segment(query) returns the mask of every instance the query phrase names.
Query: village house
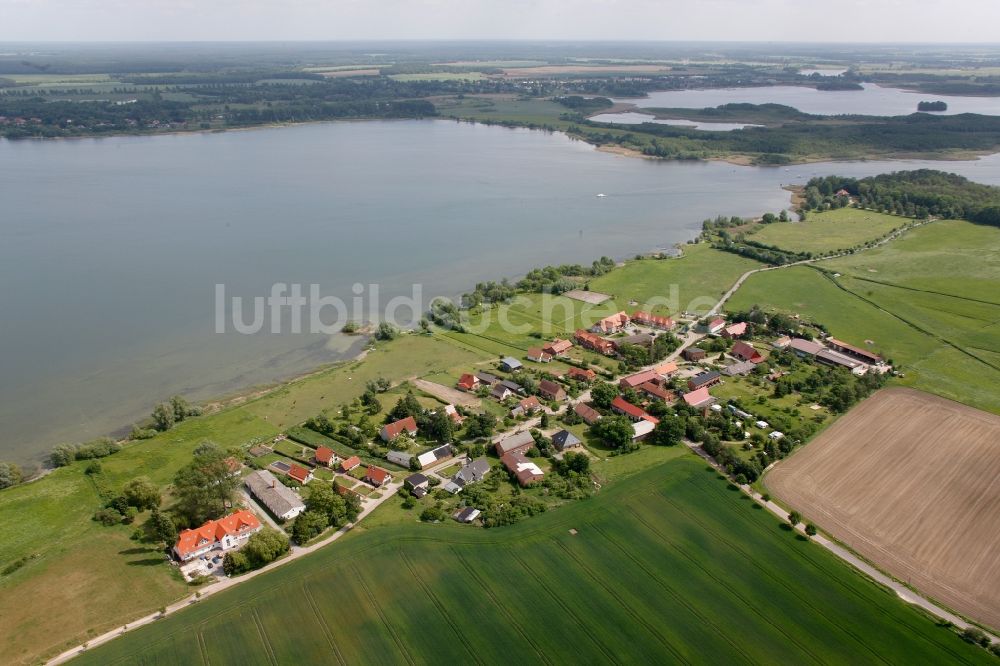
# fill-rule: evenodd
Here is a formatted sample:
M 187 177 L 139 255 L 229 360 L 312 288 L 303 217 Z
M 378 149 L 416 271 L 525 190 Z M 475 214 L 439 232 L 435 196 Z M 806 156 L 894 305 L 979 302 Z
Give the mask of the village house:
M 622 311 L 604 318 L 597 322 L 591 327 L 590 331 L 594 333 L 609 334 L 619 332 L 629 325 L 630 319 L 626 312 Z
M 430 466 L 449 459 L 453 457 L 455 452 L 453 447 L 449 444 L 444 444 L 423 453 L 416 458 L 422 470 Z
M 294 490 L 285 486 L 267 470 L 258 470 L 247 475 L 244 479 L 244 485 L 254 498 L 264 505 L 270 513 L 280 520 L 291 520 L 305 510 L 305 504 Z
M 641 385 L 650 382 L 660 382 L 660 375 L 653 370 L 645 370 L 619 379 L 619 387 L 622 389 L 635 389 Z
M 721 333 L 725 326 L 725 319 L 718 317 L 713 317 L 704 322 L 697 325 L 696 329 L 704 333 L 712 335 Z
M 642 311 L 636 311 L 632 316 L 632 321 L 637 324 L 653 328 L 669 331 L 676 327 L 676 323 L 669 317 L 665 317 L 656 315 Z
M 507 453 L 518 451 L 524 452 L 536 445 L 534 439 L 529 431 L 525 430 L 510 434 L 497 439 L 494 444 L 497 455 L 501 457 Z
M 501 461 L 504 465 L 515 477 L 519 485 L 523 487 L 529 486 L 539 481 L 544 477 L 544 473 L 538 465 L 524 456 L 521 452 L 516 451 L 505 454 L 501 457 Z
M 330 447 L 320 446 L 315 450 L 314 457 L 314 461 L 317 465 L 321 465 L 325 467 L 332 467 L 339 463 L 341 459 Z
M 460 426 L 464 421 L 464 417 L 458 412 L 456 407 L 452 404 L 448 404 L 443 407 L 445 413 L 456 426 Z
M 411 416 L 405 418 L 383 426 L 379 433 L 382 440 L 386 442 L 391 442 L 405 432 L 411 436 L 416 436 L 418 429 L 415 419 Z
M 302 484 L 307 484 L 312 480 L 313 475 L 311 470 L 295 463 L 290 463 L 282 460 L 278 460 L 271 463 L 268 467 L 273 470 L 286 476 Z
M 653 371 L 664 378 L 668 378 L 678 371 L 678 366 L 676 362 L 671 361 L 669 362 L 665 362 L 653 368 Z
M 254 514 L 247 510 L 241 510 L 217 520 L 209 520 L 199 528 L 183 530 L 179 535 L 173 550 L 175 557 L 182 562 L 186 562 L 206 554 L 214 550 L 226 551 L 243 545 L 250 536 L 262 529 L 262 525 Z
M 363 479 L 366 482 L 376 487 L 380 487 L 385 484 L 391 482 L 392 476 L 388 470 L 370 464 L 367 468 L 366 473 Z
M 476 372 L 475 376 L 481 384 L 485 384 L 487 386 L 492 386 L 497 383 L 501 381 L 501 378 L 489 373 L 480 371 L 482 372 Z
M 692 347 L 685 348 L 682 353 L 683 357 L 689 362 L 697 362 L 705 359 L 707 355 L 706 351 L 697 347 Z
M 775 349 L 782 350 L 788 347 L 791 341 L 790 336 L 785 335 L 777 338 L 769 344 Z
M 407 477 L 404 481 L 404 487 L 409 490 L 419 499 L 427 494 L 429 487 L 429 479 L 424 474 L 416 473 Z
M 569 341 L 556 338 L 542 347 L 542 351 L 554 357 L 565 354 L 574 345 Z
M 601 419 L 602 415 L 591 407 L 581 402 L 574 406 L 574 412 L 588 425 L 592 425 Z
M 550 400 L 562 401 L 566 399 L 567 395 L 565 389 L 557 383 L 543 378 L 538 385 L 538 391 L 544 397 Z
M 504 357 L 500 363 L 500 369 L 506 372 L 514 372 L 523 368 L 523 364 L 518 359 L 511 357 Z
M 723 374 L 730 377 L 741 376 L 745 376 L 751 373 L 756 368 L 756 364 L 748 360 L 746 361 L 740 361 L 727 366 L 722 371 Z
M 554 357 L 540 348 L 529 348 L 527 354 L 526 358 L 530 361 L 542 363 L 549 363 Z
M 726 327 L 722 331 L 722 337 L 730 339 L 738 338 L 746 334 L 748 326 L 747 322 L 739 322 Z
M 733 344 L 730 354 L 741 361 L 748 361 L 757 364 L 762 363 L 765 359 L 763 355 L 751 345 L 742 341 L 738 341 Z
M 688 381 L 688 388 L 693 391 L 702 388 L 708 388 L 722 382 L 722 377 L 720 373 L 716 371 L 706 371 L 692 377 Z
M 585 348 L 598 353 L 609 356 L 614 354 L 615 349 L 614 345 L 611 341 L 594 334 L 581 329 L 575 332 L 575 338 L 578 343 Z
M 472 392 L 479 386 L 480 382 L 479 378 L 470 373 L 466 373 L 461 376 L 459 381 L 456 385 L 458 389 L 468 392 Z
M 536 396 L 531 396 L 520 401 L 511 411 L 511 416 L 515 418 L 520 416 L 529 415 L 541 409 L 541 404 Z
M 612 411 L 625 416 L 634 422 L 641 420 L 648 421 L 655 425 L 660 421 L 642 409 L 630 403 L 620 396 L 618 396 L 611 402 L 611 407 Z
M 581 440 L 568 430 L 563 429 L 552 435 L 551 440 L 554 447 L 557 451 L 562 452 L 568 449 L 577 448 L 582 446 Z
M 651 399 L 663 402 L 671 402 L 676 398 L 675 394 L 658 383 L 650 381 L 642 384 L 635 388 L 637 391 Z
M 494 384 L 490 392 L 490 396 L 501 402 L 515 394 L 506 386 L 500 383 Z
M 711 396 L 707 388 L 703 387 L 684 394 L 683 399 L 686 404 L 694 408 L 701 409 L 709 406 L 715 403 L 715 398 Z
M 362 464 L 360 458 L 357 456 L 352 456 L 342 461 L 341 466 L 341 471 L 344 473 L 348 473 Z
M 583 369 L 572 366 L 567 370 L 567 377 L 572 380 L 584 382 L 588 383 L 593 382 L 597 375 L 592 369 Z
M 469 462 L 460 469 L 452 478 L 449 482 L 442 486 L 443 489 L 452 494 L 457 494 L 465 487 L 481 481 L 491 470 L 488 459 L 484 457 L 480 457 Z

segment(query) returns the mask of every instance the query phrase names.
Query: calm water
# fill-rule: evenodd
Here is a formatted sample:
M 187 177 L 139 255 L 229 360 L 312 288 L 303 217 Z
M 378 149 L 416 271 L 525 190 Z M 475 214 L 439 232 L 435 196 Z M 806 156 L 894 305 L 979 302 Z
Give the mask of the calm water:
M 944 101 L 949 105 L 946 114 L 973 113 L 988 115 L 1000 115 L 1000 97 L 961 97 L 910 92 L 866 83 L 862 91 L 819 91 L 814 88 L 794 86 L 781 86 L 652 92 L 645 98 L 619 99 L 615 101 L 632 103 L 642 108 L 708 108 L 730 103 L 779 104 L 790 106 L 806 113 L 820 115 L 837 115 L 848 114 L 885 116 L 908 115 L 916 112 L 919 101 Z
M 658 119 L 654 116 L 635 112 L 624 112 L 622 113 L 609 113 L 592 116 L 588 119 L 597 122 L 632 125 L 646 123 L 653 123 L 684 127 L 705 131 L 730 131 L 747 127 L 756 127 L 760 125 L 734 123 L 712 122 L 700 122 L 681 119 Z
M 668 163 L 614 156 L 556 134 L 436 121 L 325 124 L 218 134 L 0 143 L 0 313 L 0 459 L 30 460 L 60 441 L 75 441 L 110 432 L 147 413 L 152 404 L 178 392 L 198 399 L 295 374 L 343 356 L 349 343 L 334 335 L 214 334 L 214 288 L 220 282 L 234 295 L 266 296 L 274 282 L 321 283 L 324 293 L 350 297 L 353 283 L 380 283 L 384 300 L 422 282 L 425 296 L 459 294 L 480 279 L 519 275 L 535 265 L 592 259 L 603 254 L 621 257 L 692 238 L 705 217 L 779 210 L 790 201 L 779 185 L 834 171 L 862 176 L 922 163 L 815 164 L 788 169 L 736 167 L 720 163 Z M 1000 183 L 1000 159 L 995 157 L 952 167 L 983 182 Z

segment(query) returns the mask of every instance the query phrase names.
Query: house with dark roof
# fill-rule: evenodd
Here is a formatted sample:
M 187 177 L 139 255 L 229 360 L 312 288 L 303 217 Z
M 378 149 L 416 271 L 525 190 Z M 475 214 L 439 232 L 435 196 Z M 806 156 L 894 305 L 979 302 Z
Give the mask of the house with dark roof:
M 722 382 L 722 375 L 716 371 L 706 371 L 692 377 L 688 381 L 688 388 L 691 390 L 695 390 L 701 388 L 708 388 Z
M 574 406 L 574 411 L 587 425 L 592 425 L 601 419 L 602 415 L 591 407 L 581 402 Z
M 502 401 L 514 395 L 513 391 L 506 386 L 500 383 L 496 383 L 491 387 L 490 395 L 497 400 Z
M 465 465 L 454 475 L 450 481 L 442 486 L 443 489 L 453 494 L 460 492 L 464 487 L 481 481 L 490 471 L 490 467 L 488 459 L 484 457 L 480 457 L 469 462 Z
M 425 475 L 418 473 L 414 473 L 404 479 L 404 487 L 412 491 L 416 490 L 421 488 L 425 490 L 429 487 L 429 479 Z
M 552 443 L 556 450 L 560 452 L 569 449 L 582 447 L 582 441 L 568 430 L 563 429 L 551 436 Z
M 557 383 L 543 378 L 538 385 L 538 390 L 541 395 L 547 399 L 561 401 L 566 399 L 567 395 L 565 389 Z
M 479 517 L 481 513 L 479 510 L 472 507 L 465 507 L 457 510 L 453 515 L 453 519 L 460 523 L 469 524 L 475 521 Z
M 523 364 L 517 359 L 513 357 L 506 357 L 501 360 L 500 365 L 501 370 L 508 372 L 514 372 L 523 368 Z
M 484 372 L 478 372 L 474 375 L 479 381 L 481 383 L 491 386 L 500 381 L 500 378 L 490 373 Z
M 756 368 L 756 364 L 748 360 L 734 363 L 724 368 L 722 372 L 724 375 L 732 377 L 739 376 L 745 376 L 751 373 Z
M 535 445 L 534 439 L 529 431 L 524 430 L 499 438 L 494 442 L 494 446 L 497 453 L 501 457 L 507 453 L 515 451 L 526 451 Z
M 707 355 L 706 351 L 697 347 L 692 346 L 683 350 L 682 355 L 689 362 L 697 362 L 705 359 Z
M 418 455 L 417 459 L 421 469 L 424 469 L 430 466 L 449 459 L 454 456 L 454 448 L 449 444 L 444 444 Z
M 414 436 L 418 433 L 418 428 L 414 417 L 410 416 L 386 425 L 380 431 L 380 436 L 383 441 L 388 442 L 392 441 L 404 433 Z

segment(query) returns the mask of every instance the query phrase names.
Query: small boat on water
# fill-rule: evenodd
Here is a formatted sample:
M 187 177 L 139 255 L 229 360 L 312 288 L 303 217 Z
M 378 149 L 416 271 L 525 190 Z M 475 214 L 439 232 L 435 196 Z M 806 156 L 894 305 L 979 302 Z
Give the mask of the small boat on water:
M 607 196 L 606 194 L 602 193 L 598 193 L 596 196 L 599 198 L 603 198 Z

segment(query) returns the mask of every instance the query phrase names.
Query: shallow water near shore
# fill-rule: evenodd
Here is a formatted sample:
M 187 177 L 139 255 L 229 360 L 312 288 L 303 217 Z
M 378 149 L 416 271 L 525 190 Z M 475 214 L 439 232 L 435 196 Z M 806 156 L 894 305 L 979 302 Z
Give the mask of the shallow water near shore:
M 588 262 L 602 255 L 620 258 L 686 241 L 698 233 L 702 219 L 718 215 L 754 215 L 788 206 L 790 194 L 780 187 L 834 172 L 858 176 L 922 166 L 952 170 L 984 183 L 1000 184 L 1000 155 L 969 162 L 868 162 L 803 165 L 785 168 L 740 167 L 718 162 L 663 162 L 610 155 L 559 134 L 431 120 L 328 123 L 241 132 L 47 141 L 0 142 L 0 273 L 5 287 L 0 296 L 0 460 L 35 461 L 55 443 L 87 439 L 127 426 L 175 392 L 200 400 L 298 374 L 356 353 L 357 339 L 319 334 L 259 334 L 215 333 L 215 289 L 222 283 L 228 296 L 267 297 L 274 282 L 315 284 L 350 303 L 354 283 L 363 284 L 366 307 L 371 284 L 379 284 L 382 304 L 421 283 L 424 301 L 435 295 L 457 296 L 478 281 L 518 275 L 545 263 Z

